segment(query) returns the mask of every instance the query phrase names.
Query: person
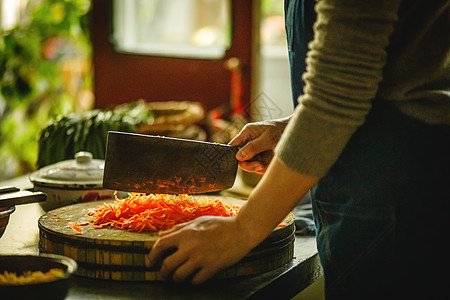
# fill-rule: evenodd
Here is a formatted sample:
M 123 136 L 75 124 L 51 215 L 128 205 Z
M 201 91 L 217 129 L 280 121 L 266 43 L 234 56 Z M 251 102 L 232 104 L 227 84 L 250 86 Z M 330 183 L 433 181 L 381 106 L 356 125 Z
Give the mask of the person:
M 293 116 L 288 120 L 275 120 L 249 124 L 229 143 L 242 146 L 236 156 L 244 170 L 262 172 L 264 175 L 236 216 L 231 218 L 202 217 L 163 232 L 148 256 L 148 266 L 160 266 L 161 274 L 177 282 L 188 280 L 194 284 L 200 284 L 211 278 L 216 272 L 237 262 L 266 237 L 311 188 L 318 250 L 325 277 L 326 299 L 407 299 L 412 298 L 441 299 L 447 294 L 445 272 L 449 262 L 446 240 L 449 226 L 446 218 L 449 210 L 450 154 L 450 120 L 449 23 L 450 1 L 400 0 L 371 0 L 361 1 L 319 0 L 316 4 L 317 19 L 314 25 L 314 39 L 309 46 L 306 71 L 303 76 L 305 87 Z M 274 148 L 275 156 L 267 167 L 249 159 L 257 153 Z

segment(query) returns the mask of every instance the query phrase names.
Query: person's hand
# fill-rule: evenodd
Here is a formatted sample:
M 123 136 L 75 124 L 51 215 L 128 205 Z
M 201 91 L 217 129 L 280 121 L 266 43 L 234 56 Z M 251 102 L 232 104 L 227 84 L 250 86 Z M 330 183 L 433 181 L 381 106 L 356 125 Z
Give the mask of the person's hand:
M 229 144 L 232 146 L 243 146 L 236 154 L 236 157 L 239 162 L 239 166 L 246 171 L 261 174 L 265 173 L 266 170 L 270 161 L 266 159 L 259 161 L 257 156 L 253 159 L 255 155 L 265 151 L 272 151 L 276 146 L 290 118 L 289 116 L 287 118 L 265 121 L 246 124 L 239 134 L 235 136 Z
M 254 247 L 248 243 L 249 238 L 245 236 L 245 231 L 241 229 L 235 217 L 220 217 L 204 216 L 189 222 L 177 225 L 166 231 L 160 232 L 159 238 L 154 245 L 146 261 L 146 265 L 150 267 L 160 266 L 160 273 L 166 279 L 171 279 L 176 282 L 189 281 L 194 284 L 200 284 L 212 277 L 215 273 L 237 262 L 245 256 Z

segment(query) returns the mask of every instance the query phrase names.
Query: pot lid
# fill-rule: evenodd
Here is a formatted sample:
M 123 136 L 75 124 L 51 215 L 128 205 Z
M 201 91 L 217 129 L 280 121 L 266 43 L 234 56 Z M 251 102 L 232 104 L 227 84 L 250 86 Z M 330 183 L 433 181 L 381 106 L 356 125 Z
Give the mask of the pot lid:
M 30 181 L 38 185 L 42 185 L 63 188 L 102 188 L 104 163 L 104 160 L 94 159 L 91 153 L 82 151 L 75 154 L 74 159 L 62 161 L 42 168 L 30 174 Z

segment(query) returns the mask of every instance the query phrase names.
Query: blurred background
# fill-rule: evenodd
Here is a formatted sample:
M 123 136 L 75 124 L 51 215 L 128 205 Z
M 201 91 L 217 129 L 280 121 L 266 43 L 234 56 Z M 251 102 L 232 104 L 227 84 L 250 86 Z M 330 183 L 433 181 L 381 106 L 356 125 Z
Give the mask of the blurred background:
M 28 173 L 41 167 L 61 160 L 73 158 L 74 153 L 82 150 L 92 152 L 95 158 L 103 158 L 108 129 L 160 134 L 226 143 L 239 131 L 246 122 L 288 116 L 293 110 L 284 24 L 283 1 L 275 0 L 238 1 L 234 0 L 95 0 L 0 0 L 0 181 Z

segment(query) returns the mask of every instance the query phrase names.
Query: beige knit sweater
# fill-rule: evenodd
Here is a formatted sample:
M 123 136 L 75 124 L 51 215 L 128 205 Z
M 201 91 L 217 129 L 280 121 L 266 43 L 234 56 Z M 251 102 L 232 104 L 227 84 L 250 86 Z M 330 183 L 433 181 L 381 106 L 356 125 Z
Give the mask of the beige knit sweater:
M 373 101 L 387 100 L 391 102 L 406 114 L 422 121 L 434 124 L 450 124 L 450 20 L 450 1 L 444 0 L 362 0 L 318 0 L 316 7 L 318 17 L 314 27 L 315 37 L 309 46 L 310 50 L 307 57 L 307 71 L 303 76 L 305 83 L 304 95 L 299 98 L 299 104 L 276 149 L 276 155 L 289 167 L 299 172 L 320 177 L 326 174 L 338 157 L 354 132 L 364 121 Z

